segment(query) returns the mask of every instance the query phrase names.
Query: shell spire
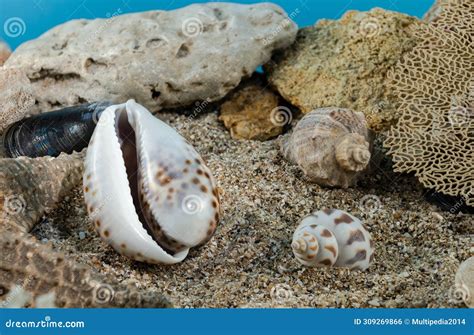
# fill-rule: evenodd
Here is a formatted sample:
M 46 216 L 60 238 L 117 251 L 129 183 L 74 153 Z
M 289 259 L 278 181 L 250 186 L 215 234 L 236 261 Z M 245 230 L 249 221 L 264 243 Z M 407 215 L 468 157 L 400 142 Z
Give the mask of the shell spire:
M 49 157 L 33 158 L 21 157 L 13 159 L 9 158 L 0 159 L 0 217 L 7 228 L 27 233 L 42 216 L 52 210 L 63 196 L 69 192 L 72 188 L 80 183 L 83 167 L 83 153 L 75 153 L 71 155 L 63 154 L 56 158 Z
M 368 165 L 370 161 L 371 155 L 369 142 L 362 136 L 358 134 L 353 133 L 343 136 L 338 144 L 336 144 L 335 152 L 335 156 L 337 161 L 342 168 L 347 171 L 359 172 L 365 170 Z
M 304 254 L 308 249 L 309 248 L 308 243 L 305 239 L 304 237 L 299 237 L 295 242 L 294 240 L 292 244 L 292 248 L 296 253 L 300 254 Z M 317 240 L 315 244 L 317 247 Z
M 468 308 L 474 308 L 474 256 L 461 263 L 455 277 L 455 282 L 453 294 L 453 297 L 463 301 Z
M 328 266 L 333 266 L 336 262 L 338 255 L 338 244 L 336 238 L 332 232 L 321 225 L 318 226 L 306 225 L 306 223 L 298 227 L 293 236 L 292 250 L 299 262 L 307 266 L 313 267 Z M 316 217 L 309 217 L 309 219 L 314 218 Z M 309 221 L 307 218 L 305 222 Z

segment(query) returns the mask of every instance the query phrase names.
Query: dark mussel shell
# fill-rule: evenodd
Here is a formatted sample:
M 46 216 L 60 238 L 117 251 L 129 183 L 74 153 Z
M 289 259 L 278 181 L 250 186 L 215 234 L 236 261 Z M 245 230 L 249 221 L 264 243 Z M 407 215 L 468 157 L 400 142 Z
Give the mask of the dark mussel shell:
M 63 152 L 70 154 L 74 151 L 80 151 L 87 146 L 95 128 L 97 122 L 101 114 L 108 106 L 113 104 L 110 102 L 96 102 L 66 108 L 36 115 L 26 118 L 10 125 L 4 134 L 3 141 L 4 150 L 6 155 L 13 158 L 21 156 L 35 157 L 48 156 L 56 157 Z

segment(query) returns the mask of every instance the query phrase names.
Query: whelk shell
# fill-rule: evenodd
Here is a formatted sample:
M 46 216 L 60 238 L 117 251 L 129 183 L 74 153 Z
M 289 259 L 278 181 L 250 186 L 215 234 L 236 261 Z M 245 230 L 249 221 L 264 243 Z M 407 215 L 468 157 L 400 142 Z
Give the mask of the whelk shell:
M 104 111 L 93 134 L 87 153 L 83 183 L 85 198 L 89 214 L 102 238 L 120 253 L 139 261 L 172 264 L 182 261 L 187 255 L 190 248 L 204 243 L 212 237 L 219 219 L 219 200 L 216 185 L 210 171 L 194 148 L 172 128 L 155 117 L 141 105 L 130 99 L 126 104 L 111 106 Z
M 371 139 L 365 118 L 363 113 L 341 108 L 330 107 L 317 109 L 307 114 L 299 121 L 291 135 L 283 139 L 281 147 L 282 153 L 286 159 L 296 164 L 301 168 L 308 179 L 322 186 L 346 188 L 355 184 L 363 171 L 367 169 L 371 158 Z

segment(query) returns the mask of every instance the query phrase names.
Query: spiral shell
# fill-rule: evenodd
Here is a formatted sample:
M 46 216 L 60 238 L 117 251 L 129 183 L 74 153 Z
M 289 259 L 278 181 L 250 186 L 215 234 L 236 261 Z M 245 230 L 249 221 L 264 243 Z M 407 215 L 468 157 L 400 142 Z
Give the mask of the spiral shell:
M 301 168 L 308 179 L 323 186 L 338 187 L 346 188 L 355 184 L 359 176 L 368 166 L 371 156 L 371 140 L 364 114 L 347 109 L 335 108 L 319 108 L 305 115 L 297 124 L 291 136 L 283 139 L 281 149 L 284 157 Z
M 131 100 L 125 104 L 111 106 L 104 111 L 100 118 L 87 150 L 83 183 L 85 199 L 89 215 L 101 237 L 121 254 L 142 262 L 172 264 L 182 261 L 187 255 L 190 248 L 204 243 L 212 237 L 219 220 L 219 202 L 217 188 L 210 171 L 194 148 L 172 128 L 154 116 L 142 106 Z
M 328 209 L 313 213 L 302 221 L 293 234 L 292 249 L 297 260 L 305 266 L 316 267 L 330 266 L 345 267 L 352 269 L 366 270 L 373 260 L 374 252 L 373 243 L 369 233 L 364 227 L 360 220 L 349 214 L 343 211 L 334 209 Z
M 464 302 L 466 306 L 470 308 L 474 308 L 474 256 L 462 262 L 456 274 L 455 279 L 455 284 L 454 288 L 455 292 L 458 296 Z

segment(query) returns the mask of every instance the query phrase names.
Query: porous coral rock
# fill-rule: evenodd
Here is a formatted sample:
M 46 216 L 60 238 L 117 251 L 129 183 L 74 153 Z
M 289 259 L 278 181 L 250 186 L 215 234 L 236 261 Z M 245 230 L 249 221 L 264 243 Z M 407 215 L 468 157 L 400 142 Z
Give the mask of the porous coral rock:
M 2 256 L 0 260 L 0 307 L 7 307 L 161 307 L 169 307 L 170 303 L 160 293 L 156 294 L 148 290 L 142 294 L 132 285 L 119 284 L 115 279 L 105 278 L 91 269 L 52 249 L 50 245 L 39 243 L 29 232 L 45 214 L 49 214 L 82 178 L 83 154 L 75 153 L 71 155 L 61 154 L 58 158 L 46 157 L 32 159 L 27 157 L 0 159 L 0 252 Z
M 83 20 L 73 20 L 52 29 L 36 39 L 22 44 L 10 57 L 4 66 L 22 68 L 32 81 L 34 95 L 41 110 L 51 110 L 52 105 L 60 106 L 104 100 L 122 103 L 128 99 L 133 98 L 153 111 L 163 108 L 169 108 L 189 105 L 199 100 L 217 101 L 238 85 L 242 77 L 250 76 L 258 66 L 269 60 L 273 51 L 290 45 L 294 40 L 297 28 L 280 7 L 269 3 L 246 5 L 226 3 L 193 4 L 173 11 L 153 11 L 122 15 L 114 15 L 107 19 Z
M 376 130 L 386 129 L 398 119 L 393 104 L 393 99 L 386 87 L 386 73 L 405 53 L 413 48 L 416 42 L 410 31 L 413 26 L 418 22 L 417 18 L 377 8 L 367 12 L 349 11 L 339 20 L 321 20 L 315 26 L 301 29 L 293 46 L 278 54 L 265 67 L 270 82 L 284 98 L 307 113 L 317 108 L 334 106 L 348 108 L 365 113 L 370 128 Z
M 34 159 L 26 157 L 0 159 L 0 211 L 1 229 L 10 229 L 27 233 L 41 217 L 52 210 L 57 204 L 82 178 L 83 154 L 77 153 L 67 155 L 63 153 L 58 158 L 44 157 Z
M 474 27 L 474 2 L 467 0 L 450 0 L 437 19 L 428 26 L 421 26 L 417 32 L 421 42 L 399 62 L 390 74 L 392 88 L 401 99 L 399 107 L 400 119 L 397 125 L 389 132 L 384 145 L 389 149 L 388 153 L 392 155 L 395 170 L 399 172 L 413 172 L 424 186 L 444 194 L 463 197 L 468 206 L 474 205 L 474 174 L 473 169 L 474 151 L 474 47 L 472 42 Z
M 30 82 L 25 73 L 18 69 L 8 69 L 0 66 L 0 135 L 8 125 L 21 119 L 31 112 L 35 103 L 35 100 L 31 92 Z

